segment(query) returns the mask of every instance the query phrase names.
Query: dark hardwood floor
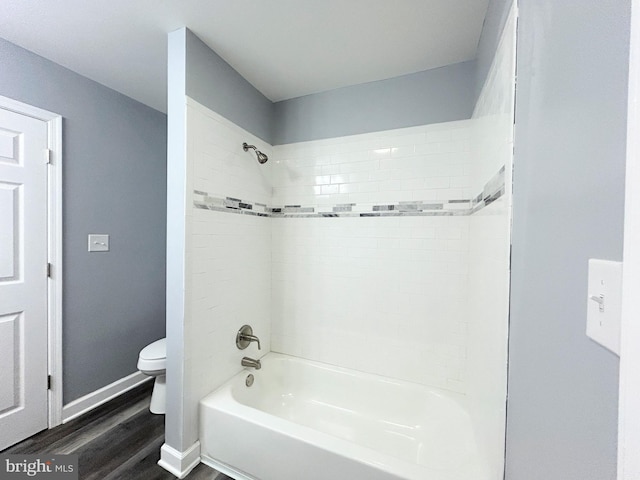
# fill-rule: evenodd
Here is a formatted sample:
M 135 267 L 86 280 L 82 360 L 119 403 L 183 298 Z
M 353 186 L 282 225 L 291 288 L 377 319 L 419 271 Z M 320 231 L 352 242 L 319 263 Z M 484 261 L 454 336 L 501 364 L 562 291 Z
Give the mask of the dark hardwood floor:
M 128 392 L 80 417 L 53 429 L 41 432 L 1 452 L 7 454 L 35 454 L 46 453 L 79 455 L 79 479 L 86 480 L 174 480 L 174 476 L 157 465 L 160 449 L 164 441 L 164 415 L 152 415 L 148 410 L 153 382 L 147 382 L 143 385 Z M 185 479 L 192 480 L 230 480 L 228 477 L 200 463 Z

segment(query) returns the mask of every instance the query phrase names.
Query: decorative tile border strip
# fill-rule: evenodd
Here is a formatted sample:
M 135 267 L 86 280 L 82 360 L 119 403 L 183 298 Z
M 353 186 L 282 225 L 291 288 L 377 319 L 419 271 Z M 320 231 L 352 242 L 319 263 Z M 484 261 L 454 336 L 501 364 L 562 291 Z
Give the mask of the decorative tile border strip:
M 482 192 L 472 200 L 470 215 L 489 205 L 502 196 L 505 192 L 505 166 L 502 166 L 500 169 L 485 185 Z
M 354 203 L 319 206 L 288 205 L 282 206 L 270 206 L 260 203 L 255 203 L 231 197 L 219 197 L 211 196 L 206 192 L 194 190 L 194 207 L 196 208 L 222 212 L 273 218 L 368 217 L 413 216 L 462 216 L 471 215 L 494 202 L 505 193 L 505 167 L 503 166 L 485 185 L 482 192 L 471 200 L 467 199 L 451 200 L 441 202 L 401 201 L 397 203 L 376 205 L 366 204 L 359 205 Z

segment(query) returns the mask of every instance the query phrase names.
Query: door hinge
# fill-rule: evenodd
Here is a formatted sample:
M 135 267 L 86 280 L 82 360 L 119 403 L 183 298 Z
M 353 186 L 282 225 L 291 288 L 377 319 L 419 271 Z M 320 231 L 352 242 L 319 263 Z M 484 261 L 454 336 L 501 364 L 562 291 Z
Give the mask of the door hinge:
M 51 375 L 48 375 L 47 378 L 47 390 L 51 390 L 52 383 L 52 379 Z
M 47 273 L 47 277 L 50 278 L 52 277 L 52 265 L 51 263 L 47 263 L 47 267 L 46 271 Z
M 52 157 L 51 153 L 52 153 L 51 149 L 47 148 L 44 150 L 45 156 L 45 163 L 47 164 L 51 164 L 52 162 Z

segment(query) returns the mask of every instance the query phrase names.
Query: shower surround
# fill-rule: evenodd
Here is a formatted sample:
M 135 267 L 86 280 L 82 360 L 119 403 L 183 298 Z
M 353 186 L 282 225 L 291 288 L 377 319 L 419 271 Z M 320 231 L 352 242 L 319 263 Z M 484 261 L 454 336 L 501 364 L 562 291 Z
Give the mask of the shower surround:
M 501 457 L 506 379 L 506 332 L 508 268 L 479 271 L 493 254 L 508 260 L 508 169 L 497 162 L 511 157 L 496 157 L 494 148 L 508 153 L 508 137 L 489 144 L 484 165 L 476 154 L 479 121 L 475 119 L 273 147 L 261 143 L 271 160 L 262 166 L 240 148 L 244 139 L 260 140 L 195 102 L 188 100 L 188 123 L 197 132 L 187 149 L 193 159 L 193 244 L 191 344 L 195 347 L 186 369 L 193 375 L 191 401 L 199 400 L 241 370 L 240 361 L 247 351 L 238 351 L 233 340 L 238 327 L 249 322 L 268 350 L 455 392 L 471 414 L 484 412 L 491 420 L 483 432 L 479 418 L 475 434 L 491 442 L 486 468 L 496 480 L 502 468 Z M 471 334 L 488 330 L 495 335 L 474 347 Z M 498 400 L 474 408 L 474 393 L 480 401 L 484 389 Z M 493 303 L 485 314 L 471 310 L 474 300 L 480 308 L 487 294 Z M 480 183 L 472 174 L 479 170 L 493 173 Z M 495 122 L 485 120 L 482 129 L 484 136 Z M 472 288 L 484 290 L 480 297 L 471 293 Z M 478 386 L 476 376 L 489 383 Z M 487 367 L 497 378 L 488 378 Z M 252 347 L 251 356 L 262 355 Z
M 498 166 L 482 187 L 472 191 L 472 142 L 475 120 L 469 120 L 272 147 L 270 165 L 260 167 L 250 155 L 235 153 L 237 141 L 250 135 L 221 117 L 190 100 L 189 117 L 192 122 L 211 123 L 203 132 L 218 126 L 226 131 L 221 135 L 206 135 L 202 147 L 193 146 L 195 159 L 193 200 L 194 212 L 194 264 L 194 317 L 207 320 L 222 305 L 227 317 L 242 323 L 256 317 L 237 311 L 245 291 L 270 293 L 271 350 L 466 394 L 466 370 L 469 282 L 470 219 L 505 195 L 505 166 Z M 235 281 L 223 273 L 236 269 Z M 233 321 L 228 326 L 229 336 L 236 331 Z M 206 328 L 197 330 L 201 342 L 209 342 L 201 337 Z M 263 318 L 268 303 L 261 301 Z
M 176 285 L 168 287 L 168 312 L 180 307 L 181 322 L 168 323 L 169 359 L 179 354 L 172 400 L 180 409 L 167 416 L 167 441 L 163 447 L 161 465 L 180 476 L 199 460 L 198 401 L 240 372 L 242 356 L 258 357 L 272 351 L 445 390 L 459 397 L 469 412 L 492 479 L 500 480 L 503 469 L 506 381 L 515 36 L 515 18 L 512 13 L 472 119 L 284 145 L 272 146 L 186 95 L 173 108 L 182 115 L 184 141 L 174 149 L 184 153 L 185 165 L 169 165 L 169 179 L 182 177 L 173 194 L 170 180 L 169 200 L 183 198 L 184 226 L 169 212 L 169 235 L 183 240 L 184 257 L 168 259 L 168 275 Z M 251 324 L 264 349 L 258 351 L 255 343 L 242 352 L 235 347 L 235 334 L 243 324 Z M 241 150 L 244 142 L 254 145 L 270 158 L 263 166 L 257 162 L 254 153 Z M 181 284 L 172 271 L 184 276 Z

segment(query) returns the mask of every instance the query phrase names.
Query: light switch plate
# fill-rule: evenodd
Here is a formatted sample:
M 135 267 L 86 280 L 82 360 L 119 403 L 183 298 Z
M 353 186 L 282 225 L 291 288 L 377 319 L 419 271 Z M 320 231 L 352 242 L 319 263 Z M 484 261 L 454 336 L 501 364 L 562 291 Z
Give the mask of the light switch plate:
M 622 292 L 622 262 L 609 261 L 596 259 L 589 259 L 587 307 L 587 335 L 592 339 L 618 355 L 620 351 L 620 335 Z
M 88 252 L 105 252 L 109 251 L 109 234 L 88 234 Z

